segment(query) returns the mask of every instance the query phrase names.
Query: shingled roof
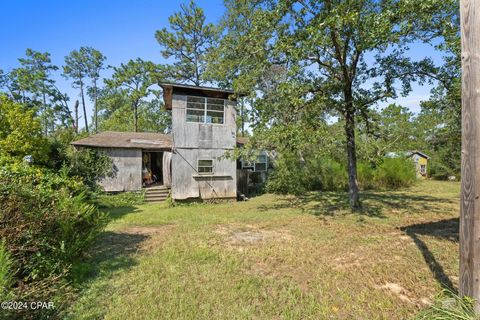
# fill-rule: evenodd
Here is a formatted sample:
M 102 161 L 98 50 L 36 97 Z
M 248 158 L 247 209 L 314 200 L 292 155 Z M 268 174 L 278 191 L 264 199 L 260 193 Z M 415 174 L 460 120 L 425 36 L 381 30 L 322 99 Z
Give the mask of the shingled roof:
M 79 146 L 113 148 L 129 148 L 138 149 L 161 150 L 171 150 L 172 146 L 172 139 L 171 135 L 158 133 L 146 132 L 121 132 L 107 131 L 89 136 L 89 137 L 72 142 L 72 145 Z
M 157 150 L 171 150 L 173 145 L 171 134 L 166 134 L 147 132 L 125 132 L 105 131 L 70 143 L 75 146 L 107 148 L 127 148 L 134 149 Z M 242 145 L 248 141 L 247 138 L 237 137 L 237 144 Z

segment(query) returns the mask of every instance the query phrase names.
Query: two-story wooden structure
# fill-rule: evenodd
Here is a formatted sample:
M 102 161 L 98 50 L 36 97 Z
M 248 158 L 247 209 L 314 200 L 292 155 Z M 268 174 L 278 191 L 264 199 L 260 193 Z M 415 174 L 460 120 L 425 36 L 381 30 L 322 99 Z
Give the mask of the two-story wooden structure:
M 100 184 L 108 192 L 140 190 L 144 187 L 159 186 L 170 189 L 173 199 L 180 200 L 195 198 L 206 199 L 235 199 L 237 195 L 237 160 L 225 156 L 237 146 L 235 101 L 231 90 L 167 83 L 160 83 L 164 93 L 164 101 L 166 109 L 172 112 L 171 134 L 124 132 L 104 132 L 73 142 L 76 147 L 84 147 L 95 148 L 102 151 L 112 159 L 113 167 L 112 173 L 101 179 Z
M 236 145 L 236 120 L 235 101 L 230 98 L 234 91 L 202 87 L 162 83 L 165 107 L 172 112 L 172 195 L 174 199 L 200 198 L 204 199 L 219 198 L 236 198 L 236 160 L 226 157 L 227 153 L 233 151 Z

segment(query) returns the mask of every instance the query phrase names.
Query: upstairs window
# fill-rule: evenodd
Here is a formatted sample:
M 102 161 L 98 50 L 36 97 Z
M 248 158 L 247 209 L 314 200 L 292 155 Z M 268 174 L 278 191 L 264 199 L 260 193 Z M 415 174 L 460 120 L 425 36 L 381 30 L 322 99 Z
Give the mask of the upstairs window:
M 187 96 L 186 122 L 194 122 L 208 124 L 224 124 L 224 112 L 225 100 L 221 99 L 213 98 L 199 97 L 191 96 Z
M 203 174 L 212 174 L 213 172 L 213 160 L 198 160 L 197 165 L 197 170 L 198 174 L 202 175 Z

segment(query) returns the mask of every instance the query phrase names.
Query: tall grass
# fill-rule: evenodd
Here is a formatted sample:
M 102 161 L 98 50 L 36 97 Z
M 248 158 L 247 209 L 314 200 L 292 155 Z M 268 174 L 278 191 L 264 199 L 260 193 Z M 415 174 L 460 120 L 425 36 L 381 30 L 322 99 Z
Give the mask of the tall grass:
M 474 308 L 474 303 L 473 299 L 466 297 L 461 297 L 454 293 L 448 290 L 444 290 L 441 296 L 438 297 L 434 305 L 423 311 L 418 314 L 415 319 L 419 320 L 469 320 L 480 319 L 480 317 L 475 315 Z

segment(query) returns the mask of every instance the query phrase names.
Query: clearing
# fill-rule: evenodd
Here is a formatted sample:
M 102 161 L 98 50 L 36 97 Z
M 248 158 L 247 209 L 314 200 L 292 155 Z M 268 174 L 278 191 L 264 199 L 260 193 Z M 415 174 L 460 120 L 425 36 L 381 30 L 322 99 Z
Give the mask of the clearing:
M 170 208 L 163 204 L 148 204 L 113 208 L 109 209 L 112 221 L 92 252 L 90 260 L 81 265 L 84 275 L 79 298 L 69 311 L 69 318 L 80 319 L 102 318 L 113 319 L 261 319 L 282 318 L 303 319 L 307 318 L 336 319 L 408 319 L 430 304 L 443 288 L 458 288 L 458 225 L 460 184 L 455 182 L 424 181 L 406 190 L 363 193 L 364 213 L 352 215 L 347 208 L 347 194 L 339 192 L 310 193 L 303 197 L 281 196 L 266 194 L 244 202 L 216 204 L 185 204 Z

